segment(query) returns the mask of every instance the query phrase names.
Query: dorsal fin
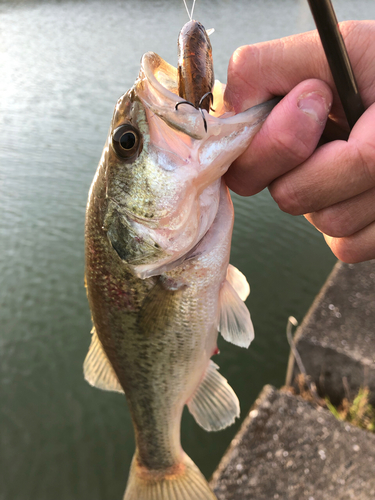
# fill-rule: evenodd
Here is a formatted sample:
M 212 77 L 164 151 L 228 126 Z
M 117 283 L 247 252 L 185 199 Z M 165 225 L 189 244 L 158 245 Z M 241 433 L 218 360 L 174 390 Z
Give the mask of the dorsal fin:
M 238 398 L 224 377 L 217 371 L 219 367 L 211 360 L 210 361 L 207 370 L 203 379 L 192 398 L 187 405 L 191 414 L 193 415 L 197 423 L 203 428 L 208 431 L 215 431 L 220 430 L 234 423 L 235 419 L 239 417 L 240 413 L 240 408 Z
M 83 365 L 84 371 L 84 377 L 89 384 L 103 390 L 114 391 L 124 393 L 124 391 L 110 362 L 96 333 L 95 327 L 93 326 L 91 343 Z

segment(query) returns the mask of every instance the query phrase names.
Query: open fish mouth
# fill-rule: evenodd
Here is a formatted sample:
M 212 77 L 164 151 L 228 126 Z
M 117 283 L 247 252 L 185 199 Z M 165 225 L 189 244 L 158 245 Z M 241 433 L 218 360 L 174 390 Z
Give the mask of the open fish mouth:
M 183 98 L 178 95 L 178 90 L 177 69 L 165 61 L 159 56 L 151 51 L 143 55 L 141 62 L 141 69 L 139 77 L 136 83 L 137 93 L 141 100 L 150 110 L 160 117 L 176 130 L 179 130 L 194 139 L 203 139 L 206 133 L 204 122 L 202 119 L 203 112 L 206 120 L 208 116 L 217 117 L 225 113 L 225 107 L 223 101 L 223 90 L 224 86 L 217 80 L 212 92 L 215 105 L 215 110 L 211 116 L 206 110 L 199 110 L 192 106 L 187 107 L 178 105 L 187 102 Z M 228 113 L 227 117 L 234 115 L 234 113 Z M 213 123 L 211 119 L 210 123 L 212 128 Z
M 193 106 L 182 106 L 178 105 L 187 102 L 178 95 L 177 69 L 165 61 L 158 55 L 152 52 L 148 52 L 142 56 L 140 73 L 134 88 L 145 109 L 161 118 L 171 128 L 176 131 L 180 131 L 186 136 L 197 141 L 203 141 L 200 150 L 210 141 L 215 141 L 245 132 L 246 138 L 242 150 L 247 148 L 252 138 L 259 129 L 270 112 L 280 99 L 276 98 L 248 109 L 238 114 L 226 108 L 224 101 L 224 95 L 225 85 L 216 79 L 212 91 L 214 107 L 209 114 L 206 110 L 197 109 Z M 233 151 L 234 145 L 232 145 L 232 159 L 240 155 Z M 201 118 L 203 113 L 207 126 Z M 191 147 L 192 143 L 186 139 L 187 144 Z M 220 176 L 226 172 L 221 172 Z

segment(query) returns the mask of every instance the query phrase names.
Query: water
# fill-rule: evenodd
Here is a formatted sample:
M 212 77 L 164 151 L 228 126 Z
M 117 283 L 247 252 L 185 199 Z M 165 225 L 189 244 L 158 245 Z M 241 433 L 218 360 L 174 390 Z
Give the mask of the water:
M 98 1 L 0 2 L 0 210 L 0 336 L 1 370 L 0 420 L 2 445 L 0 500 L 97 500 L 122 498 L 134 444 L 130 418 L 123 396 L 94 390 L 83 381 L 82 364 L 89 344 L 91 323 L 83 285 L 83 228 L 86 197 L 106 136 L 114 105 L 118 97 L 133 84 L 138 72 L 140 56 L 152 49 L 172 64 L 176 63 L 176 40 L 179 29 L 188 19 L 181 0 Z M 239 396 L 244 417 L 264 383 L 283 385 L 288 349 L 284 334 L 287 317 L 291 314 L 301 320 L 335 261 L 320 235 L 301 217 L 294 218 L 280 212 L 266 191 L 248 200 L 234 196 L 236 215 L 231 262 L 245 273 L 253 289 L 248 302 L 256 329 L 256 339 L 248 351 L 221 342 L 220 367 Z M 305 0 L 278 0 L 199 0 L 194 16 L 216 31 L 212 38 L 216 76 L 225 82 L 227 63 L 232 52 L 240 45 L 288 35 L 312 29 L 313 25 Z M 219 433 L 205 433 L 186 412 L 183 419 L 183 446 L 206 475 L 211 474 L 240 424 Z M 375 17 L 374 0 L 352 1 L 335 1 L 339 19 Z

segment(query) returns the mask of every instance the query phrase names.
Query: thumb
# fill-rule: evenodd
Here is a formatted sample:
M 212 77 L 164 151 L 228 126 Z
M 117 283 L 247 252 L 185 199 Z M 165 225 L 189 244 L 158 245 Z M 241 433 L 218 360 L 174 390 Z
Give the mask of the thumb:
M 225 177 L 228 187 L 239 194 L 247 196 L 255 194 L 269 185 L 272 181 L 293 169 L 305 161 L 314 151 L 322 134 L 331 105 L 332 99 L 332 94 L 328 85 L 319 80 L 306 80 L 298 85 L 274 108 L 246 151 L 233 163 Z
M 329 85 L 332 81 L 320 40 L 316 32 L 309 32 L 277 40 L 250 45 L 242 46 L 234 52 L 229 63 L 227 85 L 224 97 L 227 107 L 237 113 L 271 98 L 273 96 L 287 95 L 298 83 L 311 78 L 316 78 L 326 81 Z

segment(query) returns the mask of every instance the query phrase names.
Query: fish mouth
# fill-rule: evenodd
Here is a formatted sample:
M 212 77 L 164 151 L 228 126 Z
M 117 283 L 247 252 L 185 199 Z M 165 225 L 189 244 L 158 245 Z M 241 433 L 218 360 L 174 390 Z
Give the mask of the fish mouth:
M 141 68 L 139 77 L 136 83 L 137 93 L 141 93 L 143 98 L 146 99 L 146 95 L 143 95 L 145 80 L 152 87 L 153 91 L 148 100 L 158 107 L 166 102 L 174 107 L 179 103 L 187 102 L 178 93 L 178 75 L 177 68 L 171 65 L 164 60 L 157 54 L 153 52 L 147 52 L 142 56 L 141 63 Z M 212 90 L 215 103 L 215 110 L 212 110 L 211 116 L 220 116 L 227 112 L 222 96 L 225 85 L 215 79 L 213 90 Z M 189 111 L 198 117 L 200 114 L 199 110 L 192 106 Z
M 153 88 L 155 93 L 164 101 L 179 102 L 184 100 L 178 95 L 177 76 L 177 69 L 165 61 L 157 54 L 153 52 L 147 52 L 142 56 L 141 63 L 141 72 Z
M 209 113 L 205 110 L 197 109 L 193 106 L 175 106 L 186 101 L 178 95 L 177 69 L 165 61 L 158 54 L 148 51 L 142 58 L 139 76 L 135 84 L 135 90 L 146 109 L 158 116 L 171 127 L 182 132 L 193 139 L 200 140 L 215 136 L 229 135 L 237 129 L 240 130 L 251 121 L 251 127 L 259 129 L 261 125 L 274 106 L 279 102 L 280 98 L 275 98 L 269 101 L 262 103 L 237 114 L 232 110 L 228 110 L 224 102 L 224 93 L 225 85 L 216 80 L 212 91 L 214 111 Z M 202 113 L 204 118 L 202 121 Z
M 223 99 L 223 85 L 216 80 L 213 92 L 215 104 L 215 112 L 212 116 L 205 110 L 196 109 L 194 106 L 180 106 L 179 103 L 186 103 L 185 99 L 178 95 L 178 90 L 177 69 L 165 61 L 158 55 L 152 52 L 148 52 L 142 56 L 140 74 L 135 85 L 137 94 L 145 106 L 151 111 L 168 123 L 168 125 L 175 129 L 183 132 L 194 139 L 203 139 L 207 132 L 205 124 L 207 117 L 220 116 L 225 110 Z M 202 114 L 204 118 L 202 121 Z

